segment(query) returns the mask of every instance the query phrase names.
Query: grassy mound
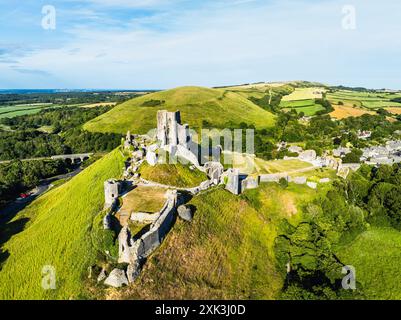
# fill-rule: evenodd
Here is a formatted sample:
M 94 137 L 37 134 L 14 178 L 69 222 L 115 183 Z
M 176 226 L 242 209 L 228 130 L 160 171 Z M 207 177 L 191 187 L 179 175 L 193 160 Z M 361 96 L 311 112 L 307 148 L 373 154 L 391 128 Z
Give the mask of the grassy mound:
M 110 111 L 90 121 L 84 125 L 84 129 L 95 132 L 105 132 L 124 133 L 128 130 L 135 133 L 141 133 L 143 134 L 156 127 L 156 115 L 158 110 L 166 110 L 173 111 L 180 110 L 182 121 L 189 124 L 191 128 L 201 128 L 204 120 L 212 127 L 219 127 L 223 128 L 229 125 L 238 125 L 242 122 L 249 124 L 253 124 L 258 128 L 271 127 L 274 123 L 274 116 L 270 113 L 262 109 L 244 97 L 236 93 L 220 89 L 213 89 L 198 87 L 182 87 L 174 89 L 150 94 L 137 98 L 131 100 L 116 107 Z
M 219 188 L 204 193 L 192 199 L 190 204 L 196 207 L 194 219 L 190 224 L 178 220 L 162 246 L 149 258 L 139 279 L 131 286 L 123 289 L 108 291 L 108 298 L 121 299 L 260 299 L 276 299 L 284 283 L 285 270 L 277 270 L 273 248 L 279 222 L 283 217 L 295 224 L 300 214 L 304 202 L 318 196 L 318 192 L 304 186 L 290 185 L 286 190 L 282 189 L 276 184 L 262 184 L 259 189 L 249 190 L 239 197 Z
M 196 169 L 190 171 L 189 166 L 185 166 L 179 163 L 175 164 L 159 164 L 153 167 L 145 162 L 140 166 L 140 173 L 142 178 L 155 182 L 167 185 L 178 187 L 186 188 L 195 187 L 199 185 L 203 181 L 207 180 L 207 176 L 202 172 Z
M 400 264 L 401 256 L 401 232 L 390 228 L 373 228 L 358 236 L 356 240 L 349 244 L 339 249 L 337 254 L 343 263 L 354 266 L 356 270 L 356 282 L 361 284 L 364 293 L 368 299 L 401 299 L 401 268 Z
M 21 232 L 13 236 L 1 249 L 9 253 L 9 256 L 5 261 L 0 272 L 0 299 L 62 299 L 79 298 L 83 289 L 82 281 L 85 276 L 88 268 L 95 259 L 95 251 L 92 245 L 90 235 L 94 218 L 102 210 L 104 202 L 103 182 L 108 178 L 117 177 L 122 173 L 123 159 L 119 151 L 115 150 L 92 165 L 66 183 L 42 196 L 21 212 L 8 224 L 8 228 L 22 221 L 28 221 Z M 56 290 L 44 290 L 41 285 L 43 277 L 41 269 L 45 266 L 54 266 L 56 274 Z

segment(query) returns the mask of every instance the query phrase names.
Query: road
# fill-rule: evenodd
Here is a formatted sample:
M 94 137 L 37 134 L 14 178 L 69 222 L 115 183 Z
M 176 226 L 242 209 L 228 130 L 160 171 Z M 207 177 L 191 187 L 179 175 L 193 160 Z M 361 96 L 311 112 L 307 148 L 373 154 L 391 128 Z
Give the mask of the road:
M 36 199 L 50 189 L 52 185 L 52 183 L 58 180 L 71 178 L 81 172 L 83 168 L 79 168 L 67 174 L 60 175 L 45 179 L 41 180 L 40 184 L 35 188 L 30 191 L 31 196 L 25 199 L 16 200 L 7 205 L 6 207 L 0 210 L 0 226 L 5 223 L 9 221 L 17 214 L 34 200 Z

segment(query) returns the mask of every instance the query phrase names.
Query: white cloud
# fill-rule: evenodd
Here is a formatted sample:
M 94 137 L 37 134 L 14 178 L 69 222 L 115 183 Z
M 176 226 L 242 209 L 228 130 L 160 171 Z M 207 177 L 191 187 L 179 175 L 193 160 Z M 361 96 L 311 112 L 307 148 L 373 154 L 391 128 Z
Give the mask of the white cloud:
M 374 59 L 383 55 L 383 49 L 390 56 L 399 56 L 401 41 L 398 36 L 401 25 L 394 19 L 401 6 L 394 1 L 392 11 L 385 16 L 375 16 L 374 24 L 370 23 L 375 12 L 381 12 L 372 1 L 366 1 L 358 9 L 358 29 L 354 32 L 345 32 L 341 28 L 341 5 L 337 0 L 316 4 L 310 2 L 286 0 L 269 4 L 259 2 L 254 5 L 247 4 L 227 7 L 218 5 L 207 6 L 193 10 L 166 10 L 154 15 L 102 28 L 95 28 L 83 25 L 77 26 L 68 31 L 71 40 L 57 48 L 37 50 L 17 59 L 19 68 L 25 70 L 40 70 L 57 76 L 64 81 L 57 83 L 52 82 L 51 86 L 69 87 L 130 88 L 164 88 L 191 84 L 208 86 L 268 80 L 282 80 L 301 79 L 328 82 L 339 81 L 345 84 L 368 85 L 387 75 L 388 83 L 394 86 L 395 74 L 401 66 L 391 66 L 387 60 Z M 116 1 L 90 0 L 105 5 Z M 155 0 L 140 2 L 148 5 L 162 2 Z M 120 0 L 121 4 L 131 2 Z M 82 14 L 93 15 L 91 11 Z M 42 81 L 46 86 L 50 81 Z

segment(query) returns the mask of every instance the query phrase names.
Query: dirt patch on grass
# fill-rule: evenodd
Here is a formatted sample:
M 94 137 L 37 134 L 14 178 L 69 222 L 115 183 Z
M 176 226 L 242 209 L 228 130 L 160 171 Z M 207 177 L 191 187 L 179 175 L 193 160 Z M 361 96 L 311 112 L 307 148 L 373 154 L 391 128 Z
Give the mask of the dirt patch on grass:
M 142 187 L 140 186 L 131 191 L 123 197 L 123 204 L 121 208 L 120 212 L 131 214 L 133 212 L 144 212 L 151 213 L 159 211 L 165 203 L 166 199 L 165 197 L 166 189 L 162 188 L 150 187 Z

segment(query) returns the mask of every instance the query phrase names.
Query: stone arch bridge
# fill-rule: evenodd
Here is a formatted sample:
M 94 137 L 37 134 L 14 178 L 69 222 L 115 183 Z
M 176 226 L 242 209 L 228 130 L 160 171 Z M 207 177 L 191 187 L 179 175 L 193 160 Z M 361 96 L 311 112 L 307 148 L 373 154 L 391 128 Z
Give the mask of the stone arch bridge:
M 84 153 L 82 154 L 71 154 L 61 155 L 51 156 L 50 158 L 53 160 L 69 160 L 73 163 L 75 163 L 79 160 L 81 162 L 82 162 L 90 158 L 93 154 L 94 153 Z
M 50 160 L 48 159 L 55 160 L 65 160 L 63 161 L 69 160 L 73 163 L 77 163 L 78 161 L 82 162 L 90 158 L 94 153 L 85 153 L 81 154 L 75 154 L 57 155 L 49 157 L 43 157 L 24 159 L 14 159 L 16 160 L 25 161 L 46 160 Z M 7 160 L 3 161 L 0 161 L 0 164 L 5 164 L 10 163 L 14 160 Z

